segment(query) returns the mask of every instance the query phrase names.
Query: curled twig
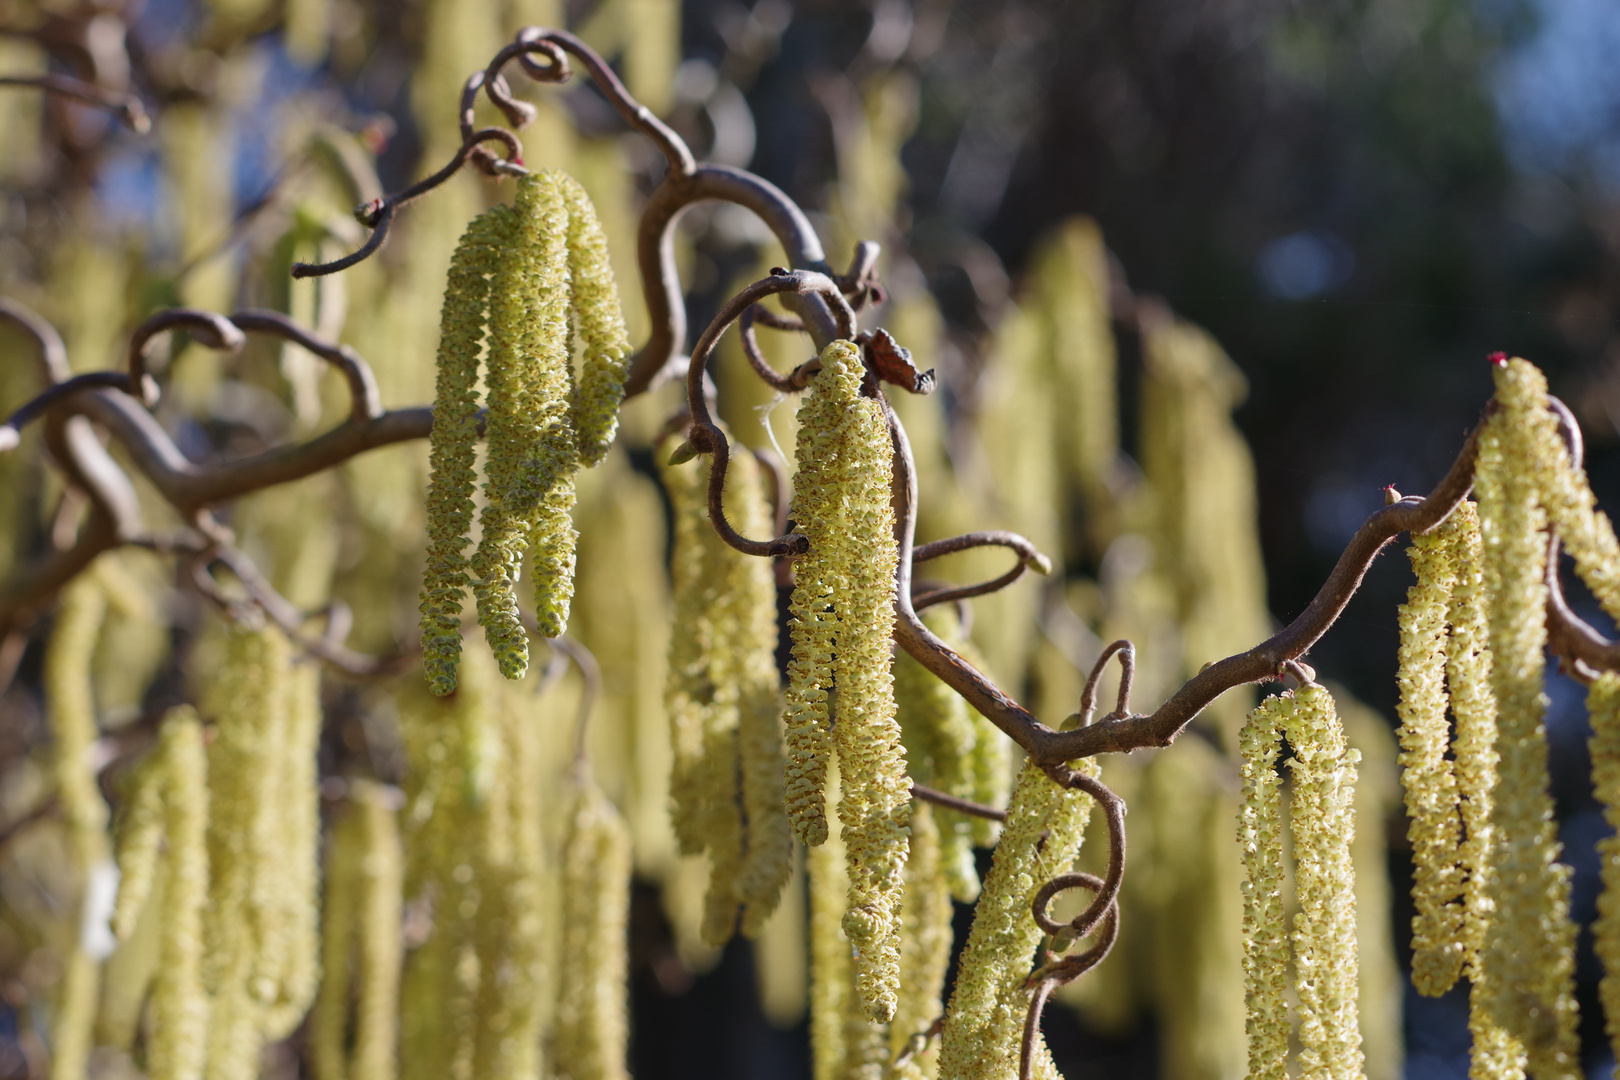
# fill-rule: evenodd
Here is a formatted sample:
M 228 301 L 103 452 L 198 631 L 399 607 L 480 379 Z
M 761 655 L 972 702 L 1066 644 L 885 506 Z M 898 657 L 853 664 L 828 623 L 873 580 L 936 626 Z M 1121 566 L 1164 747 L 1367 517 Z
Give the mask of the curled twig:
M 1017 581 L 1027 570 L 1032 569 L 1043 575 L 1049 574 L 1052 567 L 1049 559 L 1028 540 L 1020 535 L 1006 530 L 990 530 L 966 534 L 918 546 L 912 551 L 911 560 L 913 565 L 958 552 L 986 546 L 1002 546 L 1014 551 L 1020 560 L 1012 569 L 997 578 L 971 585 L 929 589 L 914 593 L 911 599 L 914 611 L 920 611 L 936 605 L 993 593 Z
M 109 90 L 70 77 L 57 74 L 46 74 L 35 76 L 0 76 L 0 87 L 32 88 L 41 90 L 48 94 L 63 97 L 106 110 L 114 114 L 126 127 L 140 134 L 150 132 L 151 122 L 140 100 L 132 94 Z
M 1007 815 L 1005 811 L 919 784 L 913 783 L 910 787 L 910 793 L 915 798 L 947 809 L 997 822 L 1005 822 Z
M 1098 940 L 1084 952 L 1058 958 L 1042 966 L 1029 976 L 1027 984 L 1032 990 L 1020 1047 L 1020 1080 L 1033 1080 L 1034 1054 L 1045 1004 L 1052 991 L 1074 980 L 1093 968 L 1107 956 L 1118 936 L 1118 905 L 1111 901 L 1098 927 Z M 1063 937 L 1071 934 L 1071 926 L 1052 923 L 1045 915 L 1045 907 L 1058 892 L 1077 887 L 1085 887 L 1100 892 L 1106 883 L 1092 874 L 1077 872 L 1061 875 L 1045 885 L 1036 895 L 1033 906 L 1037 921 L 1058 928 L 1046 931 Z M 1075 940 L 1081 935 L 1074 935 L 1068 940 Z
M 1126 856 L 1125 801 L 1099 780 L 1062 764 L 1044 768 L 1049 778 L 1061 786 L 1082 791 L 1093 798 L 1104 811 L 1109 837 L 1109 861 L 1107 873 L 1091 905 L 1064 926 L 1056 928 L 1045 918 L 1043 901 L 1036 907 L 1036 922 L 1048 933 L 1067 933 L 1078 939 L 1090 933 L 1117 898 L 1122 881 Z
M 146 371 L 147 349 L 152 339 L 164 331 L 187 330 L 198 341 L 209 348 L 227 352 L 236 352 L 246 340 L 243 332 L 224 315 L 188 308 L 171 308 L 154 314 L 137 326 L 131 335 L 127 353 L 128 380 L 131 391 L 144 404 L 150 407 L 157 403 L 159 396 L 158 384 Z
M 588 724 L 596 703 L 602 691 L 602 677 L 600 667 L 593 653 L 576 639 L 564 635 L 556 638 L 547 639 L 552 648 L 572 661 L 579 670 L 584 683 L 576 716 L 575 739 L 575 763 L 582 763 L 586 758 Z
M 1119 639 L 1106 646 L 1094 664 L 1082 693 L 1077 725 L 1083 727 L 1092 723 L 1098 689 L 1101 677 L 1109 661 L 1116 655 L 1120 656 L 1121 674 L 1115 710 L 1103 719 L 1115 719 L 1129 715 L 1129 701 L 1135 674 L 1135 649 L 1133 643 L 1126 639 Z
M 52 385 L 16 410 L 0 426 L 0 454 L 18 446 L 21 429 L 62 401 L 86 390 L 106 388 L 129 392 L 132 383 L 124 372 L 99 371 L 82 374 Z
M 505 129 L 492 127 L 474 131 L 463 143 L 449 163 L 437 172 L 396 194 L 364 204 L 356 212 L 357 219 L 372 231 L 364 245 L 354 253 L 325 264 L 292 263 L 290 274 L 295 278 L 322 276 L 347 269 L 371 256 L 384 244 L 395 213 L 412 201 L 448 181 L 466 162 L 476 149 L 486 142 L 501 142 L 508 150 L 508 158 L 500 164 L 522 169 L 522 148 L 515 135 Z
M 269 334 L 295 343 L 331 365 L 341 373 L 348 385 L 351 400 L 350 419 L 358 423 L 377 418 L 383 413 L 378 386 L 369 365 L 349 346 L 327 341 L 311 333 L 281 313 L 267 310 L 245 310 L 232 313 L 229 320 L 244 331 Z

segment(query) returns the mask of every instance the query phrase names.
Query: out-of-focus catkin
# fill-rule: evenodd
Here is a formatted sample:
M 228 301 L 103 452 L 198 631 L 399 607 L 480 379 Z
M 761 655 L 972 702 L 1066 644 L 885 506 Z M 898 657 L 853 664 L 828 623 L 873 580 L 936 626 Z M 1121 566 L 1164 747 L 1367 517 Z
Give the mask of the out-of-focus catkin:
M 1491 657 L 1491 683 L 1497 704 L 1498 779 L 1493 795 L 1493 855 L 1489 884 L 1494 910 L 1484 952 L 1491 1019 L 1524 1047 L 1531 1076 L 1546 1078 L 1580 1075 L 1579 1048 L 1573 978 L 1576 927 L 1569 917 L 1570 870 L 1557 861 L 1559 850 L 1547 788 L 1547 749 L 1543 733 L 1543 695 L 1546 588 L 1543 573 L 1546 514 L 1540 504 L 1536 428 L 1551 425 L 1542 374 L 1520 359 L 1495 368 L 1498 409 L 1487 421 L 1481 433 L 1476 483 L 1482 529 Z
M 1250 1080 L 1286 1080 L 1289 1032 L 1287 992 L 1290 949 L 1284 914 L 1283 822 L 1277 761 L 1282 731 L 1295 702 L 1288 696 L 1269 696 L 1250 713 L 1240 735 L 1242 791 L 1238 836 L 1246 877 L 1243 886 L 1244 910 L 1244 967 Z
M 1458 515 L 1454 514 L 1439 529 L 1414 537 L 1409 553 L 1416 580 L 1400 610 L 1399 702 L 1402 778 L 1415 866 L 1412 979 L 1415 987 L 1426 996 L 1438 996 L 1454 985 L 1464 961 L 1463 881 L 1460 860 L 1461 823 L 1456 780 L 1447 752 L 1450 732 L 1447 716 L 1448 697 L 1445 683 L 1448 604 L 1457 575 Z
M 209 901 L 209 861 L 207 843 L 209 797 L 206 751 L 201 723 L 191 708 L 172 709 L 163 722 L 158 753 L 163 781 L 167 884 L 158 969 L 151 1000 L 151 1033 L 147 1057 L 147 1075 L 154 1080 L 198 1080 L 202 1075 L 208 1036 L 209 1004 L 203 981 L 204 920 Z
M 629 903 L 630 848 L 628 831 L 616 809 L 588 777 L 578 777 L 569 817 L 563 864 L 563 954 L 567 959 L 559 983 L 551 1071 L 570 1080 L 627 1080 L 626 1057 L 628 990 L 627 924 Z
M 938 1075 L 956 1080 L 1001 1080 L 1017 1074 L 1022 1031 L 1030 994 L 1026 981 L 1041 932 L 1029 913 L 1034 894 L 1047 880 L 1071 869 L 1094 803 L 1083 791 L 1062 789 L 1032 764 L 1023 767 L 1008 807 L 1008 816 L 981 893 L 966 947 L 963 951 L 942 1034 Z M 1095 775 L 1096 761 L 1087 758 L 1078 767 Z
M 892 1060 L 904 1057 L 904 1063 L 891 1071 L 896 1080 L 929 1080 L 937 1071 L 937 1042 L 928 1041 L 925 1035 L 941 1013 L 943 984 L 953 944 L 951 888 L 944 864 L 945 849 L 936 820 L 936 808 L 919 802 L 912 811 L 910 855 L 907 862 L 901 940 L 901 972 L 899 1004 L 889 1030 L 889 1052 Z M 927 1041 L 926 1050 L 917 1044 Z

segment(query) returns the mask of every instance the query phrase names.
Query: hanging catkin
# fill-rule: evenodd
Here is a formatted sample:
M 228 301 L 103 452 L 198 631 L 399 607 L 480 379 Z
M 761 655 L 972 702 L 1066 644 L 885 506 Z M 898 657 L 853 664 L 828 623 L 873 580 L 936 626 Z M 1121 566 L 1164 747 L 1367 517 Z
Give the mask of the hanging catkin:
M 1289 1025 L 1287 999 L 1289 944 L 1284 914 L 1283 881 L 1283 822 L 1277 761 L 1282 730 L 1295 702 L 1288 696 L 1269 696 L 1249 714 L 1240 736 L 1243 799 L 1239 819 L 1238 836 L 1246 877 L 1243 886 L 1244 910 L 1244 969 L 1249 1049 L 1248 1076 L 1252 1080 L 1286 1080 Z
M 1597 843 L 1601 866 L 1602 889 L 1598 899 L 1598 916 L 1593 926 L 1594 950 L 1605 971 L 1598 987 L 1605 1017 L 1605 1029 L 1613 1046 L 1620 1049 L 1620 835 L 1612 834 Z M 1593 733 L 1589 743 L 1592 761 L 1595 796 L 1603 805 L 1605 818 L 1612 829 L 1620 828 L 1620 676 L 1605 672 L 1593 682 L 1588 695 L 1588 709 Z
M 849 882 L 841 838 L 835 830 L 823 844 L 809 848 L 806 861 L 809 890 L 810 969 L 809 1022 L 813 1080 L 844 1080 L 846 999 L 853 997 L 851 952 L 841 924 Z M 827 784 L 832 793 L 836 793 L 838 782 L 836 764 L 830 768 Z
M 835 341 L 822 352 L 822 365 L 801 408 L 794 518 L 810 542 L 810 554 L 797 562 L 791 624 L 794 638 L 787 711 L 789 761 L 786 791 L 790 818 L 801 841 L 825 840 L 822 778 L 829 731 L 837 749 L 843 786 L 838 808 L 849 864 L 849 906 L 843 925 L 855 951 L 857 992 L 872 1019 L 887 1023 L 895 1009 L 898 972 L 898 908 L 906 852 L 909 785 L 895 712 L 890 661 L 896 552 L 890 492 L 892 449 L 880 404 L 859 394 L 865 371 L 858 351 L 850 342 Z M 836 716 L 828 714 L 828 691 L 836 688 Z
M 1033 764 L 1023 767 L 1007 810 L 1007 819 L 974 914 L 973 926 L 961 958 L 942 1033 L 938 1075 L 956 1080 L 1000 1080 L 1017 1074 L 1022 1030 L 1031 994 L 1026 982 L 1041 931 L 1029 913 L 1034 894 L 1048 880 L 1071 869 L 1094 803 L 1084 792 L 1060 788 Z M 1096 761 L 1087 758 L 1077 766 L 1095 776 Z M 1047 1057 L 1043 1044 L 1037 1058 Z
M 1454 985 L 1464 961 L 1464 907 L 1459 845 L 1461 825 L 1456 779 L 1447 756 L 1449 733 L 1445 679 L 1448 605 L 1456 579 L 1459 515 L 1454 514 L 1439 529 L 1414 537 L 1409 553 L 1416 580 L 1400 610 L 1399 703 L 1402 777 L 1413 852 L 1414 897 L 1412 980 L 1419 993 L 1437 997 Z
M 905 1057 L 905 1063 L 891 1071 L 896 1080 L 927 1080 L 935 1074 L 938 1042 L 929 1040 L 926 1034 L 941 1014 L 943 985 L 953 945 L 951 889 L 944 864 L 945 850 L 941 833 L 935 822 L 937 808 L 918 802 L 911 816 L 911 842 L 906 871 L 901 948 L 901 988 L 898 1008 L 889 1029 L 889 1049 L 891 1060 Z
M 994 749 L 999 750 L 1002 737 L 998 731 L 985 732 L 964 700 L 903 650 L 897 650 L 893 665 L 898 718 L 906 748 L 908 769 L 917 782 L 966 799 L 981 798 L 981 760 L 986 756 L 979 742 L 987 736 L 995 740 Z M 974 829 L 969 816 L 938 808 L 931 813 L 939 828 L 942 869 L 950 882 L 953 898 L 969 904 L 977 898 L 980 885 L 973 857 Z M 950 612 L 937 608 L 924 615 L 924 621 L 952 647 L 959 647 L 958 620 Z
M 517 598 L 517 583 L 527 551 L 539 634 L 553 638 L 565 630 L 572 596 L 577 535 L 572 523 L 575 468 L 600 462 L 615 433 L 629 348 L 603 234 L 585 191 L 573 179 L 552 169 L 521 179 L 513 206 L 493 208 L 472 223 L 453 257 L 441 319 L 438 389 L 431 456 L 434 472 L 429 499 L 430 543 L 422 595 L 422 624 L 428 684 L 440 696 L 455 688 L 464 588 L 472 584 L 480 620 L 504 676 L 519 679 L 527 669 L 528 645 Z M 487 465 L 480 545 L 470 558 L 463 556 L 472 517 L 476 430 L 478 357 L 487 324 L 485 360 Z M 585 343 L 582 370 L 576 384 L 571 356 L 576 332 Z
M 1294 754 L 1289 763 L 1292 780 L 1291 820 L 1294 843 L 1297 910 L 1294 920 L 1293 942 L 1300 1004 L 1301 1076 L 1310 1080 L 1348 1080 L 1361 1075 L 1362 1055 L 1357 1008 L 1354 873 L 1349 852 L 1354 833 L 1354 784 L 1359 752 L 1347 747 L 1329 692 L 1319 685 L 1308 684 L 1292 694 L 1292 707 L 1278 717 Z
M 443 696 L 454 690 L 462 643 L 460 621 L 468 579 L 465 551 L 473 518 L 478 410 L 477 383 L 491 273 L 499 251 L 509 243 L 511 210 L 501 205 L 476 218 L 464 233 L 451 260 L 443 302 L 437 360 L 437 384 L 430 447 L 431 476 L 427 496 L 428 546 L 421 602 L 424 666 L 432 692 Z
M 1537 445 L 1553 422 L 1545 409 L 1545 383 L 1538 370 L 1517 359 L 1495 367 L 1499 410 L 1488 419 L 1481 434 L 1476 481 L 1482 529 L 1491 657 L 1491 682 L 1497 704 L 1499 774 L 1493 797 L 1493 854 L 1489 888 L 1494 906 L 1491 931 L 1485 943 L 1484 969 L 1489 979 L 1491 1018 L 1525 1048 L 1530 1073 L 1539 1079 L 1579 1075 L 1579 1049 L 1573 981 L 1575 926 L 1569 919 L 1570 870 L 1556 860 L 1559 849 L 1547 787 L 1547 749 L 1543 733 L 1543 695 L 1546 588 L 1543 575 L 1546 515 L 1538 501 Z
M 558 985 L 557 1011 L 550 1071 L 569 1080 L 628 1080 L 626 1065 L 628 975 L 627 934 L 630 864 L 629 833 L 617 811 L 588 776 L 576 776 L 563 857 L 563 955 L 567 958 Z
M 403 857 L 399 839 L 393 791 L 371 780 L 349 782 L 349 805 L 333 824 L 322 908 L 323 952 L 322 981 L 310 1024 L 310 1061 L 317 1080 L 388 1080 L 394 1075 L 399 981 L 403 947 L 400 934 Z
M 157 759 L 162 780 L 164 809 L 163 826 L 167 844 L 165 901 L 159 964 L 150 1005 L 151 1035 L 147 1055 L 147 1075 L 153 1080 L 197 1080 L 202 1076 L 209 1020 L 208 1001 L 203 982 L 205 912 L 209 902 L 209 868 L 207 842 L 209 799 L 205 745 L 201 724 L 192 708 L 172 709 L 163 722 Z
M 64 590 L 46 655 L 44 677 L 50 727 L 55 740 L 54 771 L 76 870 L 80 876 L 80 911 L 74 940 L 66 958 L 52 1025 L 52 1080 L 80 1080 L 87 1066 L 98 991 L 99 957 L 90 951 L 100 915 L 92 910 L 96 874 L 105 875 L 107 807 L 96 782 L 91 750 L 98 736 L 91 690 L 91 663 L 97 634 L 106 610 L 105 594 L 95 576 L 82 575 Z
M 1490 1017 L 1491 977 L 1484 964 L 1481 951 L 1489 931 L 1493 904 L 1488 889 L 1492 854 L 1492 795 L 1497 776 L 1496 705 L 1491 689 L 1482 542 L 1478 513 L 1474 502 L 1464 500 L 1453 513 L 1457 530 L 1455 580 L 1449 603 L 1446 674 L 1456 721 L 1455 770 L 1465 837 L 1460 850 L 1460 862 L 1466 877 L 1464 896 L 1466 912 L 1464 947 L 1467 975 L 1471 983 L 1469 1027 L 1473 1037 L 1470 1080 L 1521 1080 L 1525 1058 L 1521 1047 Z

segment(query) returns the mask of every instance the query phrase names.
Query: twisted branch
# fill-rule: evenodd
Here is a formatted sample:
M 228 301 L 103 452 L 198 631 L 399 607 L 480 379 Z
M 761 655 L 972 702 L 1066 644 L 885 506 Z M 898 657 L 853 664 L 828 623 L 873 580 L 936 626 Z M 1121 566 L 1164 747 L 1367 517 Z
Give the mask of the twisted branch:
M 33 76 L 0 75 L 0 87 L 29 88 L 41 90 L 48 94 L 72 100 L 111 112 L 128 128 L 140 134 L 146 134 L 151 128 L 150 119 L 138 97 L 132 94 L 110 90 L 60 74 L 45 74 Z
M 966 534 L 917 546 L 910 557 L 913 565 L 951 554 L 984 546 L 999 546 L 1008 548 L 1018 554 L 1018 561 L 1012 569 L 997 578 L 971 585 L 934 588 L 915 593 L 911 598 L 913 609 L 918 612 L 936 605 L 993 593 L 1019 580 L 1028 569 L 1043 575 L 1050 574 L 1051 561 L 1036 548 L 1033 543 L 1020 535 L 1006 530 L 990 530 Z

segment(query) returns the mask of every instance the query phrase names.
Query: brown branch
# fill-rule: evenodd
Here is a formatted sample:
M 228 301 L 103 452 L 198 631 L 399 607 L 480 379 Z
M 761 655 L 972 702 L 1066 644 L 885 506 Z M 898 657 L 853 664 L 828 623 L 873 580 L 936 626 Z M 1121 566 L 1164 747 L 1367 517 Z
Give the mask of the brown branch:
M 1040 1022 L 1046 1002 L 1052 991 L 1074 980 L 1093 968 L 1106 957 L 1117 939 L 1119 918 L 1117 903 L 1110 903 L 1102 919 L 1097 942 L 1083 953 L 1062 957 L 1045 964 L 1030 975 L 1025 984 L 1033 990 L 1027 1011 L 1020 1049 L 1020 1080 L 1032 1080 L 1034 1069 L 1034 1052 L 1039 1036 Z M 1044 907 L 1057 892 L 1076 887 L 1084 887 L 1099 891 L 1104 888 L 1104 882 L 1093 874 L 1078 872 L 1062 875 L 1050 882 L 1037 894 L 1034 905 L 1037 921 L 1045 920 Z M 1069 927 L 1059 926 L 1060 931 L 1067 932 Z
M 397 211 L 416 199 L 446 182 L 459 170 L 482 143 L 493 141 L 501 142 L 508 150 L 508 158 L 502 164 L 518 169 L 522 167 L 522 148 L 515 135 L 501 128 L 486 128 L 474 132 L 466 138 L 450 162 L 432 175 L 397 193 L 364 205 L 357 210 L 356 217 L 372 231 L 365 244 L 352 254 L 325 264 L 293 263 L 289 272 L 294 279 L 326 275 L 347 269 L 368 258 L 382 247 Z
M 909 790 L 914 798 L 954 811 L 998 822 L 1005 822 L 1007 815 L 1006 811 L 918 784 L 912 783 Z
M 297 344 L 337 369 L 348 385 L 351 400 L 350 419 L 357 423 L 377 418 L 383 414 L 378 386 L 369 365 L 349 346 L 330 342 L 311 333 L 280 312 L 253 309 L 235 312 L 230 317 L 231 322 L 247 333 L 265 333 Z
M 129 384 L 140 401 L 149 407 L 156 404 L 159 398 L 159 389 L 156 382 L 146 371 L 147 349 L 153 337 L 168 331 L 185 330 L 206 347 L 224 352 L 236 352 L 246 340 L 242 331 L 223 315 L 189 308 L 170 308 L 148 317 L 132 331 L 127 352 L 127 365 Z
M 912 553 L 912 565 L 954 553 L 985 546 L 999 546 L 1009 548 L 1019 556 L 1019 561 L 1011 570 L 997 578 L 971 585 L 922 590 L 912 596 L 912 606 L 916 612 L 940 604 L 992 593 L 1018 580 L 1030 568 L 1043 575 L 1051 572 L 1051 561 L 1036 549 L 1033 543 L 1018 534 L 1003 530 L 991 530 L 966 534 L 917 546 Z
M 56 73 L 35 76 L 0 75 L 0 87 L 27 88 L 39 89 L 50 95 L 67 98 L 111 112 L 128 128 L 140 134 L 148 133 L 152 124 L 140 100 L 135 95 L 106 89 Z
M 1083 690 L 1078 713 L 1078 726 L 1084 727 L 1092 723 L 1096 697 L 1102 675 L 1109 661 L 1116 655 L 1120 656 L 1121 672 L 1115 710 L 1103 719 L 1116 719 L 1129 715 L 1129 701 L 1135 674 L 1135 647 L 1129 640 L 1121 639 L 1110 643 L 1100 654 L 1093 667 Z
M 1060 764 L 1046 767 L 1044 771 L 1056 783 L 1071 790 L 1080 790 L 1093 798 L 1104 811 L 1109 837 L 1109 863 L 1107 872 L 1091 905 L 1068 923 L 1060 926 L 1051 923 L 1044 914 L 1045 902 L 1037 894 L 1035 914 L 1037 923 L 1048 933 L 1065 933 L 1077 939 L 1090 933 L 1117 899 L 1122 882 L 1126 857 L 1125 801 L 1098 779 Z
M 0 297 L 0 323 L 5 323 L 31 340 L 35 345 L 42 383 L 50 384 L 63 381 L 72 376 L 64 342 L 54 327 L 40 315 L 23 305 L 11 299 Z
M 61 401 L 86 390 L 105 388 L 130 392 L 130 380 L 124 372 L 99 371 L 82 374 L 52 385 L 12 413 L 0 426 L 0 454 L 16 447 L 20 440 L 20 432 L 27 424 L 43 415 Z

